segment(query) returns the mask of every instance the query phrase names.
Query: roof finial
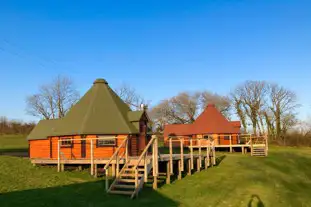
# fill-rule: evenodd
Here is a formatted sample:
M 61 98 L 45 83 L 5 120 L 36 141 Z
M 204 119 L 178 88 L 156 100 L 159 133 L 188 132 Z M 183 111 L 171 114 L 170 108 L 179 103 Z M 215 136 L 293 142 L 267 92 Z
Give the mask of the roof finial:
M 94 84 L 108 84 L 108 83 L 105 79 L 101 78 L 96 79 L 93 83 Z

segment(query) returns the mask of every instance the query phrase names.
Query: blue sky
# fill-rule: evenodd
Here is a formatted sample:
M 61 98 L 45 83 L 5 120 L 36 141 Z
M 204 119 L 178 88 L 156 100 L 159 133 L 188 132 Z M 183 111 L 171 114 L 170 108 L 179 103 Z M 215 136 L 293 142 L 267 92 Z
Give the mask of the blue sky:
M 25 113 L 25 97 L 36 92 L 38 86 L 49 81 L 59 74 L 71 76 L 82 94 L 91 86 L 94 79 L 102 76 L 114 88 L 125 82 L 136 88 L 139 93 L 154 104 L 181 91 L 201 90 L 205 89 L 225 95 L 238 84 L 246 80 L 264 80 L 276 82 L 297 92 L 301 106 L 300 117 L 305 119 L 311 112 L 311 1 L 287 0 L 277 1 L 271 0 L 219 1 L 99 1 L 27 1 L 5 0 L 0 2 L 0 69 L 1 73 L 0 90 L 1 97 L 0 106 L 0 114 L 13 119 L 36 120 Z

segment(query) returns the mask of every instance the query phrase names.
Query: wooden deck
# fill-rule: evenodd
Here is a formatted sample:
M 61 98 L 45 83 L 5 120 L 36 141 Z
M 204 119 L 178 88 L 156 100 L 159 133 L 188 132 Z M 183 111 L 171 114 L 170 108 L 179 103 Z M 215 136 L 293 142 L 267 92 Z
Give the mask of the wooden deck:
M 91 164 L 91 159 L 62 159 L 60 164 L 75 164 L 79 165 L 86 164 Z M 58 163 L 58 159 L 42 158 L 33 158 L 35 159 L 31 159 L 31 163 L 34 164 L 53 164 L 57 165 Z M 111 157 L 107 158 L 95 159 L 93 160 L 94 164 L 107 164 L 108 162 L 111 164 L 117 164 L 115 160 L 111 160 L 113 161 L 109 162 L 110 158 Z M 170 154 L 160 154 L 158 160 L 160 162 L 165 162 L 170 161 Z M 129 156 L 130 163 L 135 165 L 139 158 L 138 156 Z M 182 159 L 182 158 L 181 154 L 173 154 L 172 157 L 173 161 L 177 161 Z M 184 154 L 183 157 L 184 160 L 191 159 L 191 155 L 189 154 Z M 119 164 L 124 164 L 125 162 L 125 158 L 119 160 Z M 194 154 L 192 158 L 197 159 L 200 157 L 198 154 Z M 151 160 L 152 156 L 151 155 L 146 157 L 146 160 Z M 204 153 L 203 155 L 202 153 L 201 158 L 203 158 L 207 157 Z M 141 162 L 144 163 L 144 161 Z
M 201 145 L 201 139 L 198 139 L 198 145 L 193 145 L 192 139 L 190 138 L 189 154 L 184 154 L 184 137 L 177 137 L 180 143 L 180 152 L 175 154 L 173 151 L 172 139 L 169 139 L 169 154 L 160 154 L 158 151 L 158 139 L 154 134 L 151 139 L 140 156 L 130 156 L 128 150 L 128 138 L 124 139 L 122 143 L 118 147 L 110 158 L 98 158 L 94 157 L 93 145 L 91 145 L 91 149 L 87 159 L 66 159 L 61 153 L 60 145 L 58 142 L 58 159 L 52 159 L 48 158 L 44 159 L 30 159 L 33 164 L 52 164 L 57 165 L 58 171 L 65 171 L 65 165 L 89 165 L 91 174 L 96 177 L 98 176 L 98 169 L 105 173 L 105 184 L 107 193 L 128 195 L 132 198 L 137 197 L 139 193 L 142 189 L 149 176 L 153 176 L 153 188 L 157 189 L 157 182 L 159 175 L 166 175 L 166 183 L 170 183 L 171 175 L 176 174 L 178 178 L 182 180 L 183 172 L 187 172 L 187 175 L 191 175 L 193 171 L 201 171 L 201 169 L 207 169 L 212 166 L 216 165 L 216 156 L 215 152 L 217 148 L 230 148 L 230 152 L 233 152 L 233 148 L 241 147 L 243 153 L 245 153 L 245 149 L 250 148 L 252 156 L 267 156 L 267 139 L 261 140 L 257 138 L 251 138 L 249 143 L 245 144 L 232 144 L 231 141 L 229 145 L 216 145 L 213 140 L 206 145 Z M 114 179 L 111 184 L 109 180 L 112 176 Z M 120 151 L 123 146 L 126 151 Z M 161 169 L 159 170 L 160 162 L 161 164 Z M 103 167 L 98 165 L 105 165 Z

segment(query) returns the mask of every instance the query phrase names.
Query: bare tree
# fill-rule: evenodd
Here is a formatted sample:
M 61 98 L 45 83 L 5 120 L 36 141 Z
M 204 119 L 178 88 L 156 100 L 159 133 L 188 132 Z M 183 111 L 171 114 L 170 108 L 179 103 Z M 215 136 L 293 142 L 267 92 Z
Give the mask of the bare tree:
M 258 117 L 263 106 L 265 102 L 266 88 L 266 82 L 262 81 L 246 81 L 245 83 L 236 88 L 235 92 L 233 92 L 237 95 L 235 96 L 240 98 L 243 109 L 245 113 L 251 121 L 254 135 L 255 134 L 257 134 L 257 128 L 260 128 L 260 125 L 258 123 Z
M 239 95 L 238 93 L 231 93 L 232 101 L 231 101 L 236 114 L 239 118 L 240 119 L 245 133 L 247 133 L 247 119 L 246 114 L 244 110 L 242 99 Z
M 75 87 L 73 82 L 70 78 L 61 76 L 57 76 L 51 83 L 43 85 L 39 87 L 39 93 L 26 97 L 26 103 L 27 105 L 26 112 L 31 115 L 45 119 L 63 118 L 68 111 L 73 105 L 73 104 L 77 102 L 79 98 L 79 94 Z
M 150 105 L 149 104 L 149 101 L 146 101 L 142 96 L 137 93 L 136 89 L 127 84 L 122 84 L 122 85 L 115 89 L 115 91 L 123 101 L 127 104 L 134 110 L 139 110 L 141 105 L 142 104 L 144 104 L 146 106 Z
M 298 106 L 297 102 L 297 98 L 295 93 L 276 84 L 270 84 L 269 87 L 269 98 L 271 103 L 270 107 L 269 107 L 274 116 L 275 122 L 276 138 L 280 138 L 282 134 L 285 134 L 288 128 L 292 126 L 296 123 L 295 110 Z

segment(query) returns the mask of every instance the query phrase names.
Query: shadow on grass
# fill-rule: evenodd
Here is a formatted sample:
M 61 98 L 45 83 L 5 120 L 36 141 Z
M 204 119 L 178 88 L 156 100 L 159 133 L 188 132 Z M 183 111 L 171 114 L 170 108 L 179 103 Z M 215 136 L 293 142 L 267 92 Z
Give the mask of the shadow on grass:
M 226 155 L 223 155 L 216 158 L 216 166 L 218 166 L 226 157 Z
M 1 155 L 10 156 L 24 157 L 28 157 L 28 148 L 20 148 L 12 149 L 8 148 L 10 149 L 0 149 L 0 157 Z
M 251 197 L 250 201 L 248 203 L 247 207 L 262 207 L 266 206 L 264 204 L 258 195 L 253 194 Z
M 179 205 L 178 203 L 155 191 L 149 188 L 143 189 L 138 198 L 131 200 L 129 196 L 123 196 L 107 194 L 105 191 L 105 186 L 104 181 L 101 181 L 82 183 L 63 186 L 40 189 L 34 189 L 21 191 L 11 192 L 3 194 L 0 194 L 0 199 L 1 207 L 8 206 L 26 206 L 24 207 L 33 206 L 129 206 L 127 207 L 136 206 L 146 206 L 150 207 L 155 206 L 162 206 L 160 207 L 169 206 L 173 207 Z

